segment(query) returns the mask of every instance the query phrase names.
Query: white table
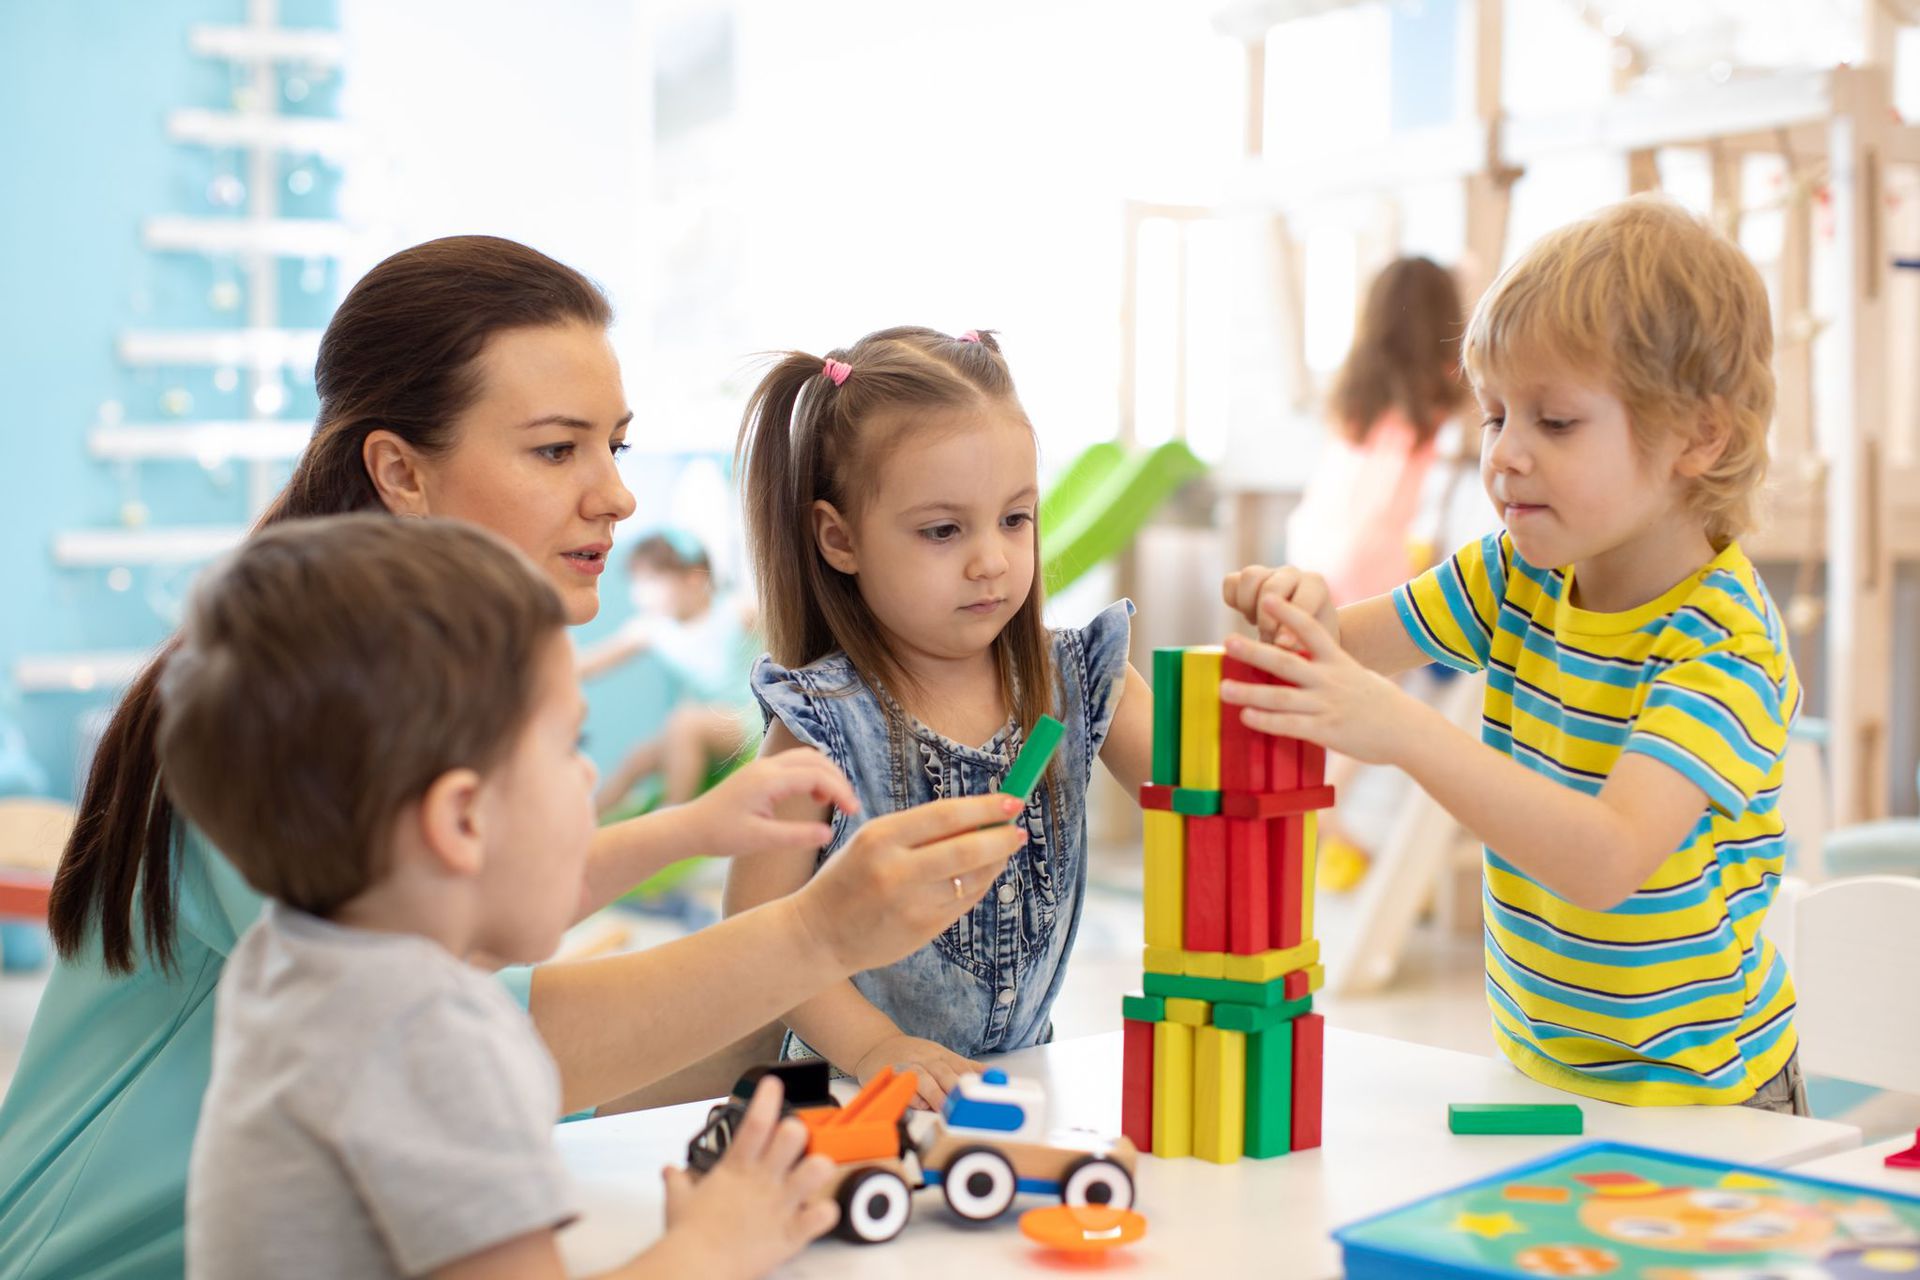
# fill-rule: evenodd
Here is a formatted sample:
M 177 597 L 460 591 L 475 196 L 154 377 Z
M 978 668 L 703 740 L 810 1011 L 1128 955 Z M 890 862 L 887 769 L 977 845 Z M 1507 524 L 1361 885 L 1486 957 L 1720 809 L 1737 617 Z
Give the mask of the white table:
M 1793 1172 L 1807 1176 L 1860 1185 L 1920 1198 L 1920 1170 L 1885 1167 L 1886 1156 L 1913 1146 L 1915 1139 L 1912 1133 L 1900 1137 L 1813 1159 L 1793 1166 Z
M 1629 1108 L 1575 1099 L 1529 1080 L 1504 1061 L 1329 1028 L 1326 1042 L 1324 1144 L 1321 1150 L 1221 1167 L 1203 1161 L 1142 1159 L 1135 1205 L 1150 1223 L 1145 1238 L 1131 1249 L 1131 1274 L 1329 1278 L 1339 1274 L 1338 1250 L 1328 1235 L 1337 1226 L 1588 1138 L 1628 1141 L 1780 1168 L 1858 1147 L 1861 1134 L 1852 1126 L 1738 1108 Z M 660 1166 L 683 1160 L 687 1140 L 702 1126 L 709 1104 L 700 1103 L 561 1126 L 558 1145 L 588 1204 L 584 1218 L 562 1237 L 570 1270 L 576 1274 L 615 1265 L 655 1238 L 660 1228 Z M 899 1239 L 881 1246 L 857 1246 L 830 1239 L 815 1244 L 781 1274 L 796 1277 L 984 1277 L 1053 1273 L 1017 1228 L 1016 1214 L 1047 1201 L 1023 1196 L 1006 1219 L 988 1228 L 967 1226 L 952 1218 L 937 1190 L 917 1194 L 913 1219 Z M 1001 1062 L 1013 1073 L 1042 1079 L 1057 1122 L 1118 1131 L 1121 1036 L 1115 1032 L 1007 1055 Z M 1586 1115 L 1586 1138 L 1451 1135 L 1445 1105 L 1454 1101 L 1579 1102 Z

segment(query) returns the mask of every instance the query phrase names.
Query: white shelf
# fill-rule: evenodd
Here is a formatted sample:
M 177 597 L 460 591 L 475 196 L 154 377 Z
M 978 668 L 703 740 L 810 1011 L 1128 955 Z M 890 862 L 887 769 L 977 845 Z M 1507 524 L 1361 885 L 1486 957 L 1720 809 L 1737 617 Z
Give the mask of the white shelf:
M 191 365 L 265 367 L 311 367 L 317 355 L 321 334 L 320 330 L 236 329 L 229 330 L 132 332 L 123 335 L 117 345 L 120 360 L 133 365 Z
M 95 427 L 88 433 L 88 449 L 97 458 L 125 461 L 190 460 L 211 466 L 226 461 L 284 461 L 298 458 L 311 438 L 312 423 L 263 421 L 211 422 L 122 424 Z
M 1677 87 L 1646 85 L 1595 107 L 1540 116 L 1511 118 L 1506 124 L 1502 149 L 1506 162 L 1522 167 L 1540 157 L 1583 149 L 1623 153 L 1789 129 L 1799 125 L 1828 121 L 1851 87 L 1849 77 L 1858 74 L 1844 69 L 1775 72 L 1737 77 L 1725 84 L 1707 83 Z
M 293 258 L 337 257 L 351 250 L 353 230 L 345 223 L 328 219 L 248 218 L 210 218 L 167 216 L 146 220 L 143 239 L 147 249 L 212 254 L 262 254 Z
M 52 557 L 58 567 L 120 567 L 138 564 L 190 564 L 214 558 L 237 545 L 248 532 L 243 526 L 179 526 L 145 529 L 105 529 L 72 531 L 55 534 Z
M 337 31 L 321 29 L 233 27 L 196 24 L 189 32 L 189 48 L 197 55 L 247 62 L 295 62 L 316 67 L 337 67 L 344 59 L 345 41 Z
M 346 126 L 336 119 L 270 115 L 250 115 L 187 108 L 168 114 L 167 133 L 173 141 L 229 148 L 258 148 L 317 155 L 334 162 L 342 158 L 350 151 L 350 135 Z
M 15 684 L 21 693 L 80 693 L 118 690 L 131 682 L 151 659 L 152 653 L 137 651 L 101 651 L 58 655 L 28 655 L 16 660 L 13 671 Z

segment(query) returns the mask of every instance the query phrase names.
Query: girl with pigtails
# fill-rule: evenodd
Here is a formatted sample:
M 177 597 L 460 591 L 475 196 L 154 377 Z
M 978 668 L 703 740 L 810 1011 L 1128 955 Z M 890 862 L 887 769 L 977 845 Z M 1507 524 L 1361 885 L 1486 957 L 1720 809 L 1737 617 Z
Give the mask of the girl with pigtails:
M 825 357 L 787 352 L 758 385 L 745 412 L 736 455 L 768 653 L 755 666 L 751 684 L 767 724 L 763 755 L 814 746 L 846 772 L 862 803 L 854 814 L 795 799 L 782 817 L 830 821 L 832 839 L 813 855 L 761 857 L 730 868 L 726 908 L 732 913 L 797 890 L 870 819 L 932 799 L 993 793 L 1042 713 L 1066 724 L 1061 748 L 1018 822 L 1027 839 L 977 905 L 930 944 L 894 965 L 857 974 L 789 1012 L 783 1056 L 821 1056 L 862 1081 L 888 1066 L 919 1071 L 922 1103 L 934 1107 L 977 1056 L 1044 1043 L 1079 919 L 1087 876 L 1086 793 L 1096 756 L 1131 795 L 1149 778 L 1152 728 L 1151 692 L 1127 659 L 1131 602 L 1113 603 L 1084 628 L 1049 630 L 1042 620 L 1036 439 L 994 334 L 901 327 L 877 331 Z

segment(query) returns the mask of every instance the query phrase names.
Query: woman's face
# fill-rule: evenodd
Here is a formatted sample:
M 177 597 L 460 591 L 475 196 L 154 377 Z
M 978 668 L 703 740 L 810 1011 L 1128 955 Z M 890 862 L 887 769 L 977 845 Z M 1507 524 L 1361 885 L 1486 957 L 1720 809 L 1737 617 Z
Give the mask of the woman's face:
M 503 331 L 490 340 L 476 363 L 481 387 L 473 404 L 451 424 L 452 447 L 441 455 L 418 459 L 427 515 L 464 519 L 483 526 L 509 540 L 539 566 L 558 590 L 571 623 L 586 623 L 598 612 L 600 578 L 611 550 L 613 525 L 634 513 L 635 501 L 614 466 L 633 416 L 626 402 L 617 360 L 604 330 L 584 323 Z

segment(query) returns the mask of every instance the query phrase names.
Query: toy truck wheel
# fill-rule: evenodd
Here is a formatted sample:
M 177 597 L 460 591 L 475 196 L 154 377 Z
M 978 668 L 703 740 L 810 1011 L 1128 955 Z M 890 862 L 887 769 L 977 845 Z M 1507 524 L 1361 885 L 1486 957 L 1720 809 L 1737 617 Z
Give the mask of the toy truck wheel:
M 890 1241 L 904 1229 L 910 1215 L 911 1203 L 907 1186 L 900 1176 L 886 1169 L 870 1168 L 854 1172 L 842 1185 L 836 1197 L 840 1208 L 840 1220 L 834 1232 L 842 1238 L 859 1243 L 874 1244 Z
M 1018 1189 L 1016 1174 L 1006 1158 L 998 1151 L 986 1146 L 976 1145 L 963 1148 L 947 1164 L 942 1176 L 942 1188 L 948 1204 L 957 1215 L 969 1221 L 984 1222 L 997 1218 L 1011 1206 Z
M 1127 1209 L 1132 1207 L 1134 1191 L 1132 1178 L 1122 1166 L 1105 1158 L 1090 1156 L 1078 1161 L 1070 1167 L 1062 1181 L 1062 1203 L 1075 1206 L 1093 1206 Z

